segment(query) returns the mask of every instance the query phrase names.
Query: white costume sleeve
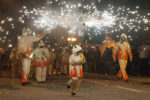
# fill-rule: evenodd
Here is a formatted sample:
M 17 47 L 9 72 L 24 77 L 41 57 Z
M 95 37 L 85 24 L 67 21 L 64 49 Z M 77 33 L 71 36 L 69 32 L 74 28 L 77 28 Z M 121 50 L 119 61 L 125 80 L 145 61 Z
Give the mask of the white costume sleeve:
M 33 36 L 31 38 L 33 42 L 36 42 L 42 39 L 45 35 L 44 33 L 40 33 L 37 37 Z
M 77 64 L 81 63 L 80 56 L 71 55 L 69 61 L 69 63 L 73 65 L 73 64 Z
M 17 49 L 18 47 L 18 52 L 21 52 L 22 54 L 24 46 L 23 43 L 24 45 L 22 35 L 20 39 L 18 39 L 18 43 L 17 47 L 18 45 Z

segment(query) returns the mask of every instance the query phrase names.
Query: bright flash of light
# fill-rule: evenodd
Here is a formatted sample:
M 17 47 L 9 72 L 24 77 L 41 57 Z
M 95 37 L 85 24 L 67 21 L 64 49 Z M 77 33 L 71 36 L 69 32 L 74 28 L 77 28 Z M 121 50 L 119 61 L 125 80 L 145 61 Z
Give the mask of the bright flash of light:
M 89 27 L 95 27 L 99 29 L 101 29 L 105 27 L 113 27 L 111 26 L 115 25 L 115 21 L 116 21 L 115 17 L 108 13 L 109 12 L 104 12 L 100 18 L 99 19 L 94 17 L 91 17 L 86 20 L 88 21 L 85 21 L 85 24 Z
M 14 45 L 11 44 L 9 44 L 8 47 L 10 48 Z

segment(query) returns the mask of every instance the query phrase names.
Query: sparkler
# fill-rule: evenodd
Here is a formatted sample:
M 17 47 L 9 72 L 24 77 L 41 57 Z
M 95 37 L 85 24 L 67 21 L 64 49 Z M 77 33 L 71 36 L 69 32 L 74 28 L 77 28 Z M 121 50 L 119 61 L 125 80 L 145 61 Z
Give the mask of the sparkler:
M 80 34 L 82 32 L 81 29 L 83 20 L 82 22 L 80 19 L 82 16 L 82 12 L 79 12 L 79 9 L 86 9 L 87 11 L 86 15 L 84 17 L 84 23 L 86 24 L 86 27 L 96 27 L 96 30 L 99 30 L 102 32 L 106 30 L 105 29 L 109 28 L 108 34 L 109 33 L 118 32 L 127 29 L 129 29 L 128 32 L 134 31 L 137 32 L 142 29 L 147 30 L 144 28 L 142 28 L 142 24 L 144 24 L 148 25 L 149 23 L 149 21 L 148 16 L 150 15 L 149 13 L 145 14 L 145 16 L 140 15 L 138 11 L 139 7 L 140 6 L 136 6 L 136 10 L 130 10 L 130 8 L 121 7 L 115 8 L 114 6 L 108 5 L 108 9 L 106 11 L 102 12 L 97 9 L 94 3 L 91 4 L 93 5 L 84 5 L 84 7 L 81 3 L 77 3 L 75 4 L 70 2 L 62 1 L 64 2 L 59 2 L 58 5 L 62 5 L 62 7 L 60 7 L 59 11 L 54 11 L 51 17 L 52 18 L 42 17 L 39 19 L 35 19 L 39 21 L 35 21 L 34 25 L 40 27 L 38 26 L 42 25 L 41 28 L 48 27 L 51 29 L 55 28 L 54 26 L 60 25 L 64 27 L 68 27 L 69 25 L 69 33 L 76 33 Z M 33 13 L 35 10 L 36 14 L 42 15 L 43 12 L 47 14 L 47 16 L 49 12 L 44 9 L 37 9 L 37 11 L 34 7 Z M 23 12 L 25 13 L 23 14 L 29 16 L 29 15 L 28 11 L 25 6 L 24 8 L 25 8 Z M 49 3 L 46 3 L 50 5 L 54 3 L 53 2 Z M 114 15 L 114 12 L 117 11 L 116 15 Z M 50 20 L 55 20 L 51 22 L 50 21 Z M 99 34 L 97 33 L 96 33 L 94 34 Z M 35 14 L 34 12 L 33 14 Z M 70 21 L 71 19 L 71 23 Z M 96 32 L 98 31 L 94 31 Z M 38 13 L 39 12 L 41 13 Z
M 81 0 L 77 0 L 77 2 L 75 2 L 71 0 L 47 0 L 46 5 L 45 7 L 38 8 L 34 8 L 30 10 L 25 6 L 24 6 L 19 10 L 20 16 L 19 16 L 16 21 L 16 18 L 8 17 L 5 19 L 0 21 L 0 31 L 1 35 L 3 32 L 3 36 L 0 41 L 4 42 L 8 42 L 6 41 L 10 40 L 5 37 L 10 34 L 9 29 L 5 28 L 5 24 L 9 24 L 11 27 L 11 29 L 15 29 L 17 28 L 15 24 L 20 23 L 25 24 L 27 20 L 31 20 L 33 26 L 39 29 L 47 30 L 51 31 L 52 30 L 58 26 L 61 26 L 67 29 L 69 34 L 76 34 L 82 35 L 83 30 L 82 32 L 83 23 L 85 23 L 85 30 L 89 31 L 92 28 L 94 28 L 94 31 L 92 31 L 92 34 L 96 34 L 94 35 L 105 33 L 113 34 L 114 32 L 122 33 L 122 31 L 127 32 L 133 32 L 134 30 L 134 34 L 140 30 L 147 31 L 149 30 L 150 20 L 150 12 L 144 13 L 139 12 L 139 6 L 135 6 L 135 10 L 131 10 L 131 9 L 124 6 L 122 7 L 115 7 L 111 5 L 108 5 L 108 8 L 103 11 L 98 10 L 98 9 L 94 2 L 93 2 L 89 4 L 83 4 Z M 55 10 L 51 10 L 54 4 L 58 8 Z M 134 38 L 135 37 L 127 36 L 132 40 L 132 38 Z M 97 1 L 101 4 L 100 0 Z

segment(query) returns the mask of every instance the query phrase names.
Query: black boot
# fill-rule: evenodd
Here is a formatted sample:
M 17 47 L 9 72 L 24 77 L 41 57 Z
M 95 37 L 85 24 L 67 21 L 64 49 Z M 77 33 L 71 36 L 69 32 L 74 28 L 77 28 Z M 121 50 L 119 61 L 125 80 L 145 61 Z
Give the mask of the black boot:
M 31 83 L 29 82 L 27 82 L 27 85 L 31 85 Z
M 67 85 L 67 89 L 71 88 L 71 86 Z
M 115 79 L 120 80 L 122 79 L 117 77 L 117 78 Z
M 127 80 L 129 79 L 125 80 L 126 83 L 130 82 Z
M 22 83 L 22 86 L 26 86 L 30 85 L 26 82 L 27 83 Z
M 42 84 L 42 81 L 38 81 L 39 84 Z
M 44 84 L 47 82 L 45 81 L 40 81 Z
M 72 96 L 76 96 L 76 93 L 72 92 L 72 94 L 71 92 Z

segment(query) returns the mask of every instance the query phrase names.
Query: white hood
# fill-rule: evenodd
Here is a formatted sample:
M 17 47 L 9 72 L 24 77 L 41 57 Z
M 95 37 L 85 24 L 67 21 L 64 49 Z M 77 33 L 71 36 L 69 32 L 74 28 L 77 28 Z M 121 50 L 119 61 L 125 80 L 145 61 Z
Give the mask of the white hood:
M 79 45 L 75 45 L 72 50 L 72 53 L 75 54 L 79 51 L 83 50 L 82 49 Z
M 28 28 L 23 28 L 22 33 L 24 36 L 29 35 L 33 34 L 32 33 L 32 31 Z
M 124 32 L 123 34 L 122 32 L 121 37 L 125 37 L 127 40 L 127 36 Z

